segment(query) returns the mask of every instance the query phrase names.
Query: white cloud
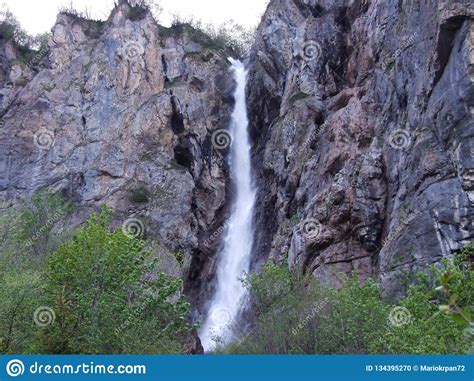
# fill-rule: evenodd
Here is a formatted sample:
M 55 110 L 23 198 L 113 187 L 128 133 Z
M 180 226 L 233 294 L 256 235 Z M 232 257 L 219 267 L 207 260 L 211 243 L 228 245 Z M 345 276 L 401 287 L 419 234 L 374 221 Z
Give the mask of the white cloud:
M 266 7 L 268 0 L 244 0 L 234 1 L 212 0 L 160 0 L 159 2 L 163 10 L 159 22 L 168 27 L 174 13 L 186 17 L 192 16 L 197 20 L 201 20 L 205 23 L 218 25 L 231 19 L 244 26 L 249 27 L 257 24 Z M 73 7 L 80 11 L 87 10 L 92 17 L 98 19 L 106 19 L 114 5 L 114 0 L 44 0 L 40 1 L 28 0 L 3 0 L 2 2 L 17 18 L 24 29 L 33 35 L 44 32 L 49 31 L 54 24 L 59 9 L 64 6 L 68 6 L 72 3 Z

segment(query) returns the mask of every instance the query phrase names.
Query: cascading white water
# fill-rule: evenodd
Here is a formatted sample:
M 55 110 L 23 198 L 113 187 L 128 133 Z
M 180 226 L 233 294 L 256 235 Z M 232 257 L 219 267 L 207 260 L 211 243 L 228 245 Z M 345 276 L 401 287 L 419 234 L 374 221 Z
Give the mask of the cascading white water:
M 234 94 L 235 104 L 232 116 L 231 131 L 231 139 L 230 174 L 235 190 L 235 197 L 232 201 L 231 215 L 226 225 L 222 248 L 218 257 L 217 280 L 216 292 L 211 302 L 207 317 L 200 331 L 201 342 L 206 351 L 213 349 L 215 345 L 213 338 L 217 337 L 224 342 L 229 342 L 232 338 L 231 326 L 238 315 L 246 298 L 246 291 L 240 280 L 249 269 L 253 237 L 253 211 L 256 193 L 252 179 L 249 138 L 247 129 L 248 123 L 245 95 L 247 72 L 240 61 L 230 59 L 236 82 L 236 88 Z

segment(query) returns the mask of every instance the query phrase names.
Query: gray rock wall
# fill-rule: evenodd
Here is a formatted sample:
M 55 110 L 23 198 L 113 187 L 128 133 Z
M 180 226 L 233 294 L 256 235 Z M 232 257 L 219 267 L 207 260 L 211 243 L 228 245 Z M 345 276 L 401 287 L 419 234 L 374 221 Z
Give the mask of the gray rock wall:
M 313 273 L 317 277 L 337 285 L 340 273 L 356 272 L 363 277 L 379 277 L 391 295 L 401 295 L 404 275 L 423 268 L 458 250 L 473 240 L 474 106 L 474 7 L 470 1 L 434 0 L 422 1 L 272 0 L 264 16 L 250 58 L 249 107 L 254 148 L 254 159 L 259 188 L 255 263 L 260 263 L 268 259 L 283 260 L 287 255 L 290 268 Z
M 212 234 L 225 206 L 227 170 L 224 151 L 216 149 L 211 141 L 213 132 L 227 127 L 231 113 L 233 83 L 226 52 L 216 49 L 209 40 L 186 27 L 164 28 L 157 25 L 149 12 L 139 13 L 122 0 L 105 23 L 86 20 L 62 12 L 53 28 L 47 54 L 32 65 L 19 64 L 14 60 L 18 54 L 10 42 L 0 41 L 2 68 L 0 99 L 0 113 L 2 120 L 0 131 L 0 202 L 11 202 L 17 198 L 26 198 L 43 188 L 61 192 L 77 207 L 70 220 L 58 223 L 72 230 L 104 203 L 115 210 L 120 218 L 113 223 L 137 230 L 160 244 L 162 253 L 183 252 L 184 258 L 183 274 L 190 298 L 198 304 L 209 285 L 206 279 L 214 263 L 213 251 L 203 243 Z M 176 263 L 168 263 L 165 267 L 175 268 Z

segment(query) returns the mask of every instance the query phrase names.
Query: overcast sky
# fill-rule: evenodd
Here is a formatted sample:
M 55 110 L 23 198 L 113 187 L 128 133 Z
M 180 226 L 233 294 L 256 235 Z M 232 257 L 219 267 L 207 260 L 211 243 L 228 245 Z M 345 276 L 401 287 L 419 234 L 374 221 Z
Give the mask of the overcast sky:
M 163 12 L 159 20 L 162 25 L 169 26 L 171 15 L 177 13 L 185 17 L 191 16 L 204 22 L 218 25 L 231 19 L 244 26 L 249 27 L 257 24 L 266 7 L 268 0 L 240 0 L 236 1 L 220 0 L 159 0 Z M 73 4 L 74 8 L 80 11 L 87 9 L 94 18 L 103 19 L 107 18 L 114 4 L 114 0 L 0 0 L 0 4 L 4 4 L 17 18 L 20 22 L 22 27 L 32 35 L 50 30 L 55 21 L 58 10 L 61 6 Z

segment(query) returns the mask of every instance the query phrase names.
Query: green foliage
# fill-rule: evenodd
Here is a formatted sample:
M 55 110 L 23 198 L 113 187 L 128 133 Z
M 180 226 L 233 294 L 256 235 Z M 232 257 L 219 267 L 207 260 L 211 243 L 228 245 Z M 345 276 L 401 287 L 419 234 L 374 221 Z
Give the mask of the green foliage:
M 2 286 L 0 290 L 0 353 L 8 354 L 17 353 L 27 353 L 33 345 L 34 339 L 34 327 L 32 318 L 35 311 L 38 307 L 37 301 L 40 296 L 41 276 L 39 272 L 30 270 L 20 271 L 4 267 L 0 267 L 0 282 Z
M 315 353 L 365 354 L 370 352 L 371 343 L 378 338 L 387 324 L 387 317 L 389 313 L 389 306 L 381 298 L 381 289 L 371 278 L 361 286 L 357 278 L 353 276 L 341 290 L 325 289 L 329 302 L 327 313 L 321 317 L 320 322 L 317 327 L 318 332 L 316 334 Z
M 140 158 L 143 161 L 153 161 L 154 158 L 153 157 L 151 153 L 152 152 L 146 152 L 142 154 Z
M 181 280 L 155 271 L 157 265 L 155 259 L 143 250 L 143 242 L 126 236 L 120 229 L 111 233 L 108 229 L 109 212 L 105 211 L 98 216 L 92 216 L 83 227 L 78 229 L 72 239 L 63 244 L 57 252 L 49 257 L 47 267 L 47 283 L 45 289 L 48 305 L 53 306 L 58 324 L 54 324 L 43 331 L 40 337 L 40 348 L 42 352 L 51 353 L 175 353 L 180 351 L 180 339 L 189 329 L 186 323 L 189 306 L 180 292 L 182 287 Z
M 43 266 L 46 258 L 49 253 L 55 250 L 63 236 L 55 227 L 71 210 L 71 206 L 58 195 L 40 191 L 32 199 L 16 203 L 15 207 L 5 208 L 0 215 L 0 282 L 2 286 L 0 290 L 0 353 L 18 353 L 31 351 L 34 340 L 34 333 L 33 316 L 34 312 L 40 305 Z
M 296 214 L 295 214 L 291 217 L 290 221 L 292 225 L 297 225 L 301 222 L 301 218 Z
M 441 313 L 442 312 L 450 315 L 454 321 L 468 326 L 473 323 L 474 307 L 474 279 L 472 267 L 473 246 L 469 245 L 458 255 L 451 260 L 443 260 L 441 269 L 434 266 L 430 269 L 432 274 L 437 280 L 439 285 L 433 292 L 439 303 L 443 303 L 439 308 Z
M 0 11 L 0 38 L 1 38 L 12 43 L 16 51 L 17 55 L 16 59 L 12 60 L 11 64 L 22 64 L 32 66 L 38 63 L 48 52 L 48 41 L 51 35 L 50 33 L 45 33 L 39 34 L 35 37 L 30 36 L 29 34 L 22 29 L 18 21 L 12 13 L 8 9 Z
M 48 254 L 56 249 L 62 238 L 61 232 L 57 229 L 53 234 L 53 228 L 72 211 L 72 206 L 58 194 L 51 194 L 44 190 L 37 193 L 29 200 L 19 202 L 16 206 L 3 211 L 0 217 L 0 263 L 5 269 L 13 265 L 18 269 L 35 268 L 42 263 Z
M 393 70 L 395 66 L 395 64 L 392 60 L 392 62 L 389 62 L 386 66 L 386 70 L 385 70 L 387 74 L 391 74 L 391 73 Z
M 259 274 L 252 274 L 243 281 L 250 292 L 254 314 L 250 317 L 249 327 L 242 333 L 239 341 L 218 348 L 216 352 L 227 353 L 266 354 L 367 354 L 448 354 L 467 353 L 472 346 L 472 323 L 474 288 L 471 260 L 473 249 L 469 247 L 451 260 L 446 260 L 438 267 L 433 266 L 428 274 L 418 274 L 417 284 L 410 287 L 406 296 L 395 305 L 384 297 L 381 289 L 375 281 L 369 279 L 362 283 L 355 277 L 346 280 L 343 286 L 339 289 L 322 286 L 311 276 L 298 278 L 284 266 L 267 263 Z M 401 309 L 402 319 L 395 315 Z M 436 283 L 442 286 L 434 289 Z
M 33 252 L 20 250 L 12 257 L 7 244 L 0 252 L 0 280 L 2 284 L 0 291 L 0 353 L 181 353 L 183 340 L 192 328 L 187 322 L 189 315 L 189 305 L 182 294 L 182 279 L 159 272 L 157 259 L 145 250 L 143 241 L 125 235 L 121 229 L 114 231 L 109 230 L 110 210 L 106 209 L 99 215 L 92 215 L 72 236 L 51 253 L 41 245 Z M 20 208 L 7 213 L 14 222 L 7 234 L 13 234 L 12 242 L 17 244 L 25 239 L 31 239 L 33 233 L 45 226 L 52 211 L 64 206 L 56 197 L 40 194 Z M 34 316 L 39 307 L 46 307 L 52 312 L 54 323 L 42 327 L 34 322 Z M 49 234 L 50 227 L 42 230 L 42 234 Z M 1 234 L 4 226 L 0 225 Z M 37 254 L 42 260 L 36 259 Z
M 245 286 L 252 291 L 255 306 L 258 307 L 260 313 L 264 313 L 270 309 L 275 302 L 275 301 L 282 300 L 288 296 L 294 288 L 294 283 L 295 281 L 287 267 L 277 265 L 269 261 L 263 268 L 260 274 L 252 274 L 243 280 Z
M 55 84 L 42 84 L 43 90 L 48 91 L 46 92 L 50 92 L 55 89 Z
M 183 249 L 179 249 L 174 255 L 180 266 L 182 266 L 184 262 L 185 254 Z
M 408 310 L 410 314 L 410 322 L 401 326 L 395 326 L 388 324 L 385 329 L 377 340 L 375 340 L 371 348 L 371 352 L 375 353 L 390 354 L 447 354 L 466 353 L 468 350 L 468 342 L 464 338 L 462 326 L 454 322 L 445 315 L 437 314 L 438 306 L 429 296 L 429 291 L 419 286 L 414 286 L 410 288 L 408 296 L 400 301 L 400 305 Z
M 203 47 L 215 51 L 219 51 L 233 53 L 239 57 L 247 55 L 254 39 L 255 29 L 251 28 L 247 29 L 231 20 L 228 21 L 216 27 L 210 24 L 204 24 L 200 21 L 195 20 L 191 18 L 185 19 L 176 14 L 170 28 L 159 27 L 160 34 L 165 37 L 171 35 L 178 35 L 186 33 L 191 40 L 198 43 Z M 209 56 L 203 56 L 204 60 L 209 59 Z

